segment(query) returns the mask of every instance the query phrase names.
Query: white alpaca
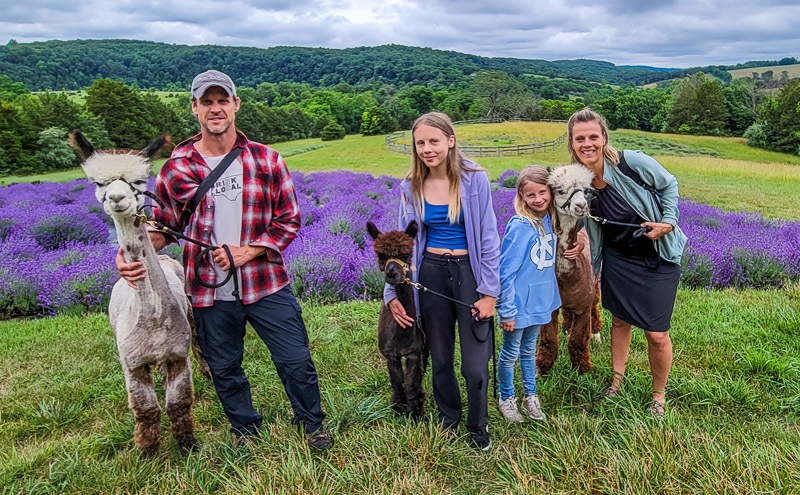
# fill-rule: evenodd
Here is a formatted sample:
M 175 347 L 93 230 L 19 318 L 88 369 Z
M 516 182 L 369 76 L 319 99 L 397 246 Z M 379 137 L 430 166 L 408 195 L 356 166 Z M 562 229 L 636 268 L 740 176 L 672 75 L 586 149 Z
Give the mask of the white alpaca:
M 138 209 L 142 206 L 151 166 L 149 159 L 167 142 L 165 137 L 159 138 L 138 154 L 121 152 L 97 152 L 82 134 L 73 135 L 73 144 L 84 157 L 83 172 L 96 186 L 95 196 L 102 203 L 105 212 L 112 217 L 127 262 L 141 261 L 146 269 L 146 278 L 137 282 L 138 290 L 131 288 L 123 278 L 114 285 L 109 303 L 109 318 L 116 337 L 119 356 L 125 379 L 129 405 L 134 414 L 135 422 L 134 442 L 145 456 L 155 455 L 160 443 L 160 410 L 151 373 L 157 366 L 164 377 L 166 410 L 171 423 L 173 435 L 184 452 L 190 450 L 195 443 L 192 404 L 194 400 L 191 363 L 189 357 L 192 336 L 191 309 L 184 291 L 184 275 L 181 263 L 166 256 L 157 256 L 144 225 L 137 216 Z
M 592 270 L 587 235 L 580 233 L 581 239 L 586 246 L 582 255 L 572 261 L 563 256 L 564 250 L 573 246 L 579 236 L 578 221 L 589 213 L 588 195 L 594 175 L 592 171 L 579 163 L 557 167 L 551 171 L 548 182 L 552 189 L 557 212 L 557 222 L 556 273 L 562 304 L 565 331 L 569 333 L 568 349 L 573 366 L 583 373 L 590 371 L 592 367 L 590 358 L 589 341 L 593 332 L 599 342 L 602 323 L 599 308 L 599 292 Z M 550 323 L 541 328 L 537 367 L 545 375 L 551 368 L 558 354 L 558 320 L 559 310 L 555 310 Z

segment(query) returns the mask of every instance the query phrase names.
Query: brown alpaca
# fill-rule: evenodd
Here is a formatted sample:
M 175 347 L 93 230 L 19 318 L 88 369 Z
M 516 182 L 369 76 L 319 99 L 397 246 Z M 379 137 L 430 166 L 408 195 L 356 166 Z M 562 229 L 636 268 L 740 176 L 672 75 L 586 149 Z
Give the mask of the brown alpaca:
M 402 304 L 406 312 L 415 322 L 411 328 L 402 328 L 395 320 L 385 302 L 381 307 L 378 326 L 378 343 L 381 354 L 386 358 L 392 390 L 392 408 L 400 414 L 408 415 L 415 419 L 420 419 L 424 411 L 424 393 L 422 387 L 422 382 L 426 366 L 428 351 L 425 335 L 417 318 L 412 286 L 405 282 L 410 266 L 417 226 L 416 222 L 412 221 L 404 232 L 396 231 L 380 232 L 372 222 L 367 222 L 367 229 L 374 242 L 374 250 L 377 256 L 379 269 L 384 272 L 387 284 L 395 286 L 398 301 Z
M 589 208 L 587 193 L 591 188 L 592 172 L 582 165 L 565 165 L 552 170 L 548 183 L 552 189 L 557 212 L 558 236 L 556 252 L 556 274 L 562 303 L 561 310 L 564 315 L 564 329 L 569 335 L 568 350 L 573 367 L 584 373 L 591 371 L 592 367 L 590 356 L 589 341 L 594 330 L 598 336 L 602 323 L 598 306 L 599 300 L 598 285 L 592 270 L 588 246 L 588 238 L 583 234 L 582 240 L 587 246 L 582 255 L 572 261 L 563 256 L 564 250 L 575 243 L 579 236 L 578 220 L 588 214 Z M 559 310 L 555 310 L 549 323 L 541 327 L 537 358 L 537 367 L 540 373 L 547 374 L 551 369 L 557 357 L 558 351 L 558 332 Z

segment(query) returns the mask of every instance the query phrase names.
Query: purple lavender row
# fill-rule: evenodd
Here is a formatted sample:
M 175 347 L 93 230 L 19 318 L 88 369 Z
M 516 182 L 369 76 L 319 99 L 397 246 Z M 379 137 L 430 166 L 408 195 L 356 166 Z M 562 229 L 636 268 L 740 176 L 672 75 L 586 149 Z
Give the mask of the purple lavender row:
M 0 188 L 0 317 L 104 311 L 111 287 L 118 277 L 112 265 L 116 250 L 112 226 L 84 179 L 66 183 L 21 184 Z M 367 220 L 371 220 L 382 230 L 395 229 L 397 220 L 399 179 L 386 176 L 377 177 L 345 171 L 309 174 L 293 172 L 303 223 L 299 236 L 286 251 L 285 257 L 297 296 L 322 302 L 381 297 L 383 279 L 377 271 L 370 238 L 365 229 Z M 769 220 L 750 212 L 726 212 L 707 205 L 681 199 L 681 226 L 689 237 L 684 259 L 683 286 L 707 288 L 779 287 L 787 281 L 800 279 L 800 222 Z M 498 187 L 492 194 L 500 235 L 513 213 L 513 189 Z M 497 184 L 516 172 L 506 171 Z M 179 256 L 181 251 L 173 249 L 172 254 Z

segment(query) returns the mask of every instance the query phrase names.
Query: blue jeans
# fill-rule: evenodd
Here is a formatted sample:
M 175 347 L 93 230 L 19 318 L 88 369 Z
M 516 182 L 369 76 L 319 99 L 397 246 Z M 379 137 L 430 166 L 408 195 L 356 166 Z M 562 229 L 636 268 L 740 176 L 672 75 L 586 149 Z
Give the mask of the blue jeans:
M 535 380 L 536 366 L 536 350 L 541 325 L 534 325 L 524 328 L 516 328 L 511 332 L 503 331 L 503 344 L 498 361 L 498 381 L 501 401 L 515 396 L 514 385 L 514 368 L 518 357 L 520 361 L 521 376 L 526 397 L 527 396 L 536 394 L 536 384 Z

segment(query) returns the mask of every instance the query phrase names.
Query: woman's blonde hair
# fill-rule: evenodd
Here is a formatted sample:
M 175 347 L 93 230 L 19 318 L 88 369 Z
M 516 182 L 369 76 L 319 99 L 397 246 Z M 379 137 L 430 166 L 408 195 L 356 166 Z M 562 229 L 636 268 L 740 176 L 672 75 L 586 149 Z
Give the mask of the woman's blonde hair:
M 536 184 L 547 186 L 550 189 L 551 199 L 546 211 L 550 214 L 551 224 L 555 230 L 557 222 L 557 216 L 553 199 L 553 194 L 552 189 L 548 184 L 549 173 L 544 167 L 537 165 L 527 165 L 520 173 L 517 179 L 516 186 L 516 193 L 513 204 L 516 214 L 528 220 L 532 225 L 538 229 L 541 235 L 545 235 L 544 226 L 541 219 L 536 214 L 527 204 L 524 199 L 523 193 L 523 189 L 527 183 L 532 182 Z
M 461 213 L 460 177 L 462 171 L 486 171 L 480 167 L 466 167 L 465 158 L 459 150 L 453 125 L 450 119 L 445 113 L 431 112 L 418 117 L 412 127 L 412 163 L 411 168 L 406 177 L 411 183 L 411 190 L 414 207 L 417 211 L 419 218 L 424 218 L 424 205 L 423 182 L 430 172 L 428 167 L 417 153 L 414 134 L 419 125 L 427 125 L 442 131 L 448 140 L 452 135 L 455 144 L 448 151 L 445 162 L 446 175 L 449 181 L 448 219 L 451 224 L 457 223 Z
M 615 165 L 619 162 L 619 153 L 609 143 L 608 130 L 608 126 L 606 121 L 603 116 L 594 111 L 589 108 L 585 108 L 572 114 L 568 121 L 567 126 L 568 138 L 567 145 L 572 163 L 582 163 L 577 152 L 572 146 L 573 136 L 573 129 L 576 124 L 588 122 L 597 122 L 605 139 L 605 144 L 603 147 L 603 155 L 606 160 Z

